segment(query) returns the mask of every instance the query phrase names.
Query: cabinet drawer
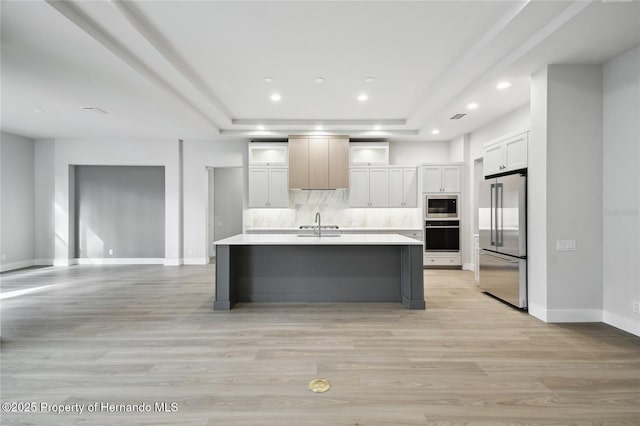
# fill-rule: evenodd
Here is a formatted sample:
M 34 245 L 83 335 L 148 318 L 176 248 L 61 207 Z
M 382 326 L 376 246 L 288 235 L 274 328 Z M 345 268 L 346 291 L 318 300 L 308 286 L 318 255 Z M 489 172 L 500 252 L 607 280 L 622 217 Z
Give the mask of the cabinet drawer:
M 432 255 L 425 253 L 424 256 L 424 266 L 461 266 L 461 258 L 459 254 L 445 255 Z

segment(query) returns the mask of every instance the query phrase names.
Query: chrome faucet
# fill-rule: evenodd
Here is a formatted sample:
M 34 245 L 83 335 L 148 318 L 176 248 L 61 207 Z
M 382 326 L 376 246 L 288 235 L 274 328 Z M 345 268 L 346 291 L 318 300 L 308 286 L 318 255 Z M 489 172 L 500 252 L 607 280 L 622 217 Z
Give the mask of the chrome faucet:
M 321 217 L 320 212 L 317 212 L 315 216 L 314 224 L 315 223 L 319 224 L 318 225 L 317 235 L 320 239 L 321 235 Z

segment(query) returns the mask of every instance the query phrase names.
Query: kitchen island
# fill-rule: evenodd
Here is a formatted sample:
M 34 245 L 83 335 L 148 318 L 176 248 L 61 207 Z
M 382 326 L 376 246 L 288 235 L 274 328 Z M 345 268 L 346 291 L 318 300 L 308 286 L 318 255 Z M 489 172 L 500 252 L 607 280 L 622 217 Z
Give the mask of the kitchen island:
M 409 309 L 425 309 L 423 275 L 422 243 L 415 239 L 393 234 L 363 234 L 326 237 L 313 237 L 288 234 L 240 234 L 216 242 L 216 284 L 214 310 L 229 310 L 238 302 L 400 302 Z

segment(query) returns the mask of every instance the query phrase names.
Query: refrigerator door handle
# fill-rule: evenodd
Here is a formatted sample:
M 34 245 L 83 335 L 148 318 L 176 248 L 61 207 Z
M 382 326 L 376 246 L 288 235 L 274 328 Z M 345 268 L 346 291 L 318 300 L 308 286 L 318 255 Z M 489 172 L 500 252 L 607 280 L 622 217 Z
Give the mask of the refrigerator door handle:
M 490 243 L 493 247 L 496 243 L 494 239 L 494 213 L 495 209 L 494 202 L 494 198 L 495 184 L 491 184 L 490 189 Z
M 504 189 L 502 183 L 498 183 L 496 186 L 496 246 L 500 247 L 504 246 L 504 238 L 503 234 L 504 218 L 503 205 L 504 201 L 503 199 Z

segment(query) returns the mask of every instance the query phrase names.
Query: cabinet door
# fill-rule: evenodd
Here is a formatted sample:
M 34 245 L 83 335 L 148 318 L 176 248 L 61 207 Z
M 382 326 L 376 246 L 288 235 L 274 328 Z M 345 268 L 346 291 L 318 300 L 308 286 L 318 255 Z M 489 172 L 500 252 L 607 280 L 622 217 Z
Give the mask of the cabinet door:
M 525 168 L 527 167 L 527 153 L 528 133 L 524 133 L 509 139 L 503 142 L 504 146 L 504 167 L 503 171 L 515 170 Z
M 309 189 L 329 189 L 329 175 L 328 171 L 329 167 L 329 156 L 328 139 L 324 138 L 309 138 Z
M 349 188 L 349 139 L 345 137 L 346 138 L 333 138 L 329 139 L 329 189 L 340 189 Z
M 442 187 L 444 192 L 460 192 L 461 174 L 461 168 L 458 166 L 442 166 Z
M 288 193 L 288 169 L 284 168 L 280 169 L 268 169 L 268 177 L 269 207 L 279 207 L 286 208 L 289 206 Z
M 360 169 L 350 169 L 350 182 L 349 201 L 351 207 L 368 207 L 369 203 L 369 170 L 364 168 Z
M 249 168 L 249 180 L 248 182 L 249 198 L 248 202 L 250 207 L 268 207 L 269 195 L 269 178 L 268 169 L 264 168 Z
M 308 138 L 289 138 L 289 188 L 294 189 L 305 189 L 309 188 L 309 153 Z
M 389 207 L 404 207 L 403 172 L 403 168 L 388 168 L 389 178 Z
M 441 166 L 423 166 L 423 192 L 442 192 L 442 183 L 441 179 L 442 175 L 442 170 Z
M 484 148 L 483 163 L 483 172 L 485 176 L 491 175 L 502 172 L 501 166 L 504 164 L 504 154 L 503 145 L 500 143 L 496 143 Z
M 369 198 L 371 207 L 389 207 L 389 174 L 387 168 L 371 168 L 369 172 Z
M 417 207 L 417 172 L 416 168 L 403 168 L 403 195 L 404 207 Z

